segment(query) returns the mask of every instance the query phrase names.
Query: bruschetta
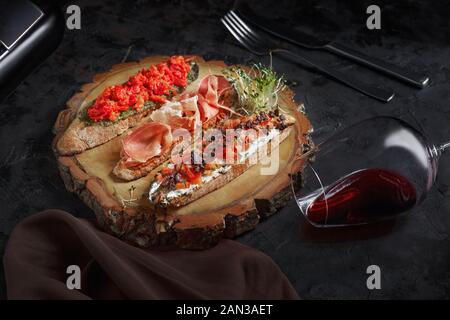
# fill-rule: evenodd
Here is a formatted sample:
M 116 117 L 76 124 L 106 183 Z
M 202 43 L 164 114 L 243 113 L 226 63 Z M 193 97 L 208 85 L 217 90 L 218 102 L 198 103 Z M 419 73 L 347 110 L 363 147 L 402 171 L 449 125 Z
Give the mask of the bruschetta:
M 123 83 L 106 87 L 102 92 L 92 103 L 78 111 L 78 114 L 57 142 L 56 147 L 57 153 L 61 155 L 74 155 L 107 142 L 141 123 L 149 114 L 174 97 L 182 93 L 190 83 L 197 79 L 199 70 L 197 63 L 192 58 L 180 56 L 172 56 L 167 60 L 143 69 Z
M 256 163 L 249 160 L 263 148 L 266 148 L 264 155 L 269 156 L 271 151 L 289 136 L 292 125 L 296 122 L 293 117 L 283 114 L 278 109 L 267 113 L 263 111 L 253 115 L 236 119 L 225 120 L 218 128 L 223 134 L 223 143 L 222 151 L 205 161 L 205 152 L 201 161 L 195 161 L 195 150 L 191 151 L 191 158 L 178 163 L 170 160 L 156 175 L 155 180 L 150 187 L 149 200 L 156 207 L 181 207 L 223 186 L 239 176 Z M 226 143 L 230 128 L 236 132 L 235 141 L 232 145 Z M 235 148 L 242 136 L 247 141 L 242 140 L 241 148 Z M 205 151 L 208 144 L 208 139 L 204 139 L 202 145 Z M 249 138 L 248 130 L 258 134 Z

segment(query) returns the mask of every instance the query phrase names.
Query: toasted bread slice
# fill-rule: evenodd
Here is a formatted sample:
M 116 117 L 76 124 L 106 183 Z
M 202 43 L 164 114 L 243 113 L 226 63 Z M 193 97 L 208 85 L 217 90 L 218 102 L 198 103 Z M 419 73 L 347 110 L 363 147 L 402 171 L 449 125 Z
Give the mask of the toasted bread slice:
M 138 113 L 133 114 L 119 121 L 105 125 L 100 123 L 90 123 L 84 119 L 85 109 L 79 111 L 75 118 L 68 127 L 63 134 L 58 140 L 56 144 L 56 152 L 60 155 L 72 155 L 77 154 L 105 143 L 122 134 L 129 129 L 134 127 L 149 120 L 148 117 L 151 112 L 160 106 L 157 104 L 151 107 L 145 108 Z M 198 78 L 199 71 L 198 64 L 194 63 L 188 76 L 188 84 L 194 81 Z
M 143 164 L 131 167 L 127 166 L 126 161 L 127 160 L 121 159 L 114 168 L 112 172 L 115 176 L 123 180 L 130 181 L 146 176 L 148 174 L 160 165 L 170 159 L 171 149 L 164 153 L 158 156 L 152 158 L 148 161 Z
M 145 122 L 152 110 L 146 110 L 146 111 L 133 115 L 108 126 L 96 125 L 88 125 L 82 120 L 77 117 L 69 126 L 65 132 L 57 142 L 56 146 L 57 152 L 61 155 L 70 155 L 77 154 L 107 142 L 119 135 L 141 123 Z
M 170 187 L 161 187 L 160 182 L 155 181 L 150 188 L 149 195 L 150 202 L 156 207 L 171 207 L 175 208 L 183 206 L 192 202 L 207 194 L 220 188 L 236 178 L 242 174 L 255 164 L 249 161 L 245 161 L 247 162 L 230 165 L 225 165 L 219 168 L 211 177 L 200 184 L 195 184 L 191 185 L 187 188 L 181 189 L 174 189 Z M 286 123 L 286 127 L 278 131 L 278 139 L 270 139 L 272 149 L 275 148 L 285 140 L 290 134 L 293 129 L 292 127 L 293 123 L 290 117 Z

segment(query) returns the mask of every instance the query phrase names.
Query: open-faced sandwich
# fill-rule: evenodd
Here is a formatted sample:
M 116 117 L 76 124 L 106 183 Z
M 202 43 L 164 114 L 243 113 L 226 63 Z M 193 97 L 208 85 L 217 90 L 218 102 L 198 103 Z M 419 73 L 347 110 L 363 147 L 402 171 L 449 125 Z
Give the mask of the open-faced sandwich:
M 224 121 L 218 126 L 216 131 L 204 137 L 199 148 L 188 149 L 190 157 L 175 157 L 163 166 L 150 188 L 149 199 L 156 207 L 179 207 L 187 204 L 213 191 L 218 189 L 239 176 L 254 164 L 270 156 L 271 151 L 279 145 L 290 133 L 291 127 L 296 121 L 293 117 L 280 113 L 279 108 L 274 111 L 262 112 L 252 115 Z
M 167 60 L 151 66 L 138 72 L 123 83 L 106 87 L 100 95 L 90 104 L 80 110 L 76 118 L 69 126 L 57 142 L 56 147 L 58 153 L 64 155 L 73 155 L 102 144 L 125 132 L 129 129 L 141 123 L 145 117 L 175 96 L 183 92 L 188 85 L 198 78 L 198 66 L 193 58 L 180 56 L 172 56 Z

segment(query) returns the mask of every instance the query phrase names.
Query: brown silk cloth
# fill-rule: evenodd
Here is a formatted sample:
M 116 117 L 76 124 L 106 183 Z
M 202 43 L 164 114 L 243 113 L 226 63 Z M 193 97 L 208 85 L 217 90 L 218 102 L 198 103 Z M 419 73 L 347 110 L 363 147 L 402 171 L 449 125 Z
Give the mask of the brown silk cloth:
M 265 254 L 231 240 L 223 240 L 215 247 L 204 251 L 172 250 L 150 250 L 134 247 L 96 228 L 94 223 L 77 218 L 66 212 L 58 210 L 48 210 L 29 217 L 16 226 L 9 239 L 4 257 L 4 265 L 8 299 L 298 299 L 298 295 L 284 275 L 273 261 Z M 68 290 L 66 283 L 69 276 L 66 272 L 69 265 L 78 265 L 81 270 L 81 290 Z

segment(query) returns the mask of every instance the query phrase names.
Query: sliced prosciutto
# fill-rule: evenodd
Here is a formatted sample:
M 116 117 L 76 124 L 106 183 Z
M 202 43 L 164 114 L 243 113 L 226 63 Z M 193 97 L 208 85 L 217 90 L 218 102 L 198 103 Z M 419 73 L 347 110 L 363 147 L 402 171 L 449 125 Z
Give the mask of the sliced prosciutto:
M 234 111 L 224 105 L 222 100 L 224 93 L 231 89 L 231 84 L 222 76 L 210 75 L 203 78 L 200 83 L 197 94 L 198 96 L 198 104 L 200 112 L 201 120 L 203 123 L 215 117 L 220 111 L 221 108 L 228 111 L 234 113 Z
M 232 88 L 229 82 L 223 76 L 209 75 L 201 80 L 197 91 L 190 92 L 183 95 L 179 101 L 168 102 L 159 109 L 152 113 L 151 118 L 154 121 L 158 121 L 170 125 L 172 129 L 181 127 L 193 131 L 195 127 L 200 125 L 217 116 L 222 109 L 234 113 L 234 111 L 224 105 L 222 100 L 225 93 Z
M 159 109 L 153 112 L 150 117 L 153 121 L 157 121 L 169 125 L 173 129 L 180 128 L 184 128 L 190 131 L 194 130 L 196 126 L 201 126 L 200 112 L 198 106 L 198 98 L 196 95 L 189 98 L 186 98 L 179 101 L 169 102 L 165 104 Z
M 123 146 L 123 153 L 127 158 L 127 162 L 131 165 L 137 163 L 144 163 L 153 157 L 158 156 L 168 151 L 172 145 L 172 138 L 171 127 L 166 124 L 158 122 L 151 122 L 140 126 L 122 140 Z
M 224 102 L 225 93 L 232 89 L 231 85 L 224 76 L 208 75 L 201 80 L 199 86 L 196 91 L 187 92 L 181 96 L 183 97 L 190 97 L 197 96 L 198 100 L 197 103 L 200 114 L 200 119 L 203 124 L 217 116 L 221 110 L 240 115 L 225 105 Z

